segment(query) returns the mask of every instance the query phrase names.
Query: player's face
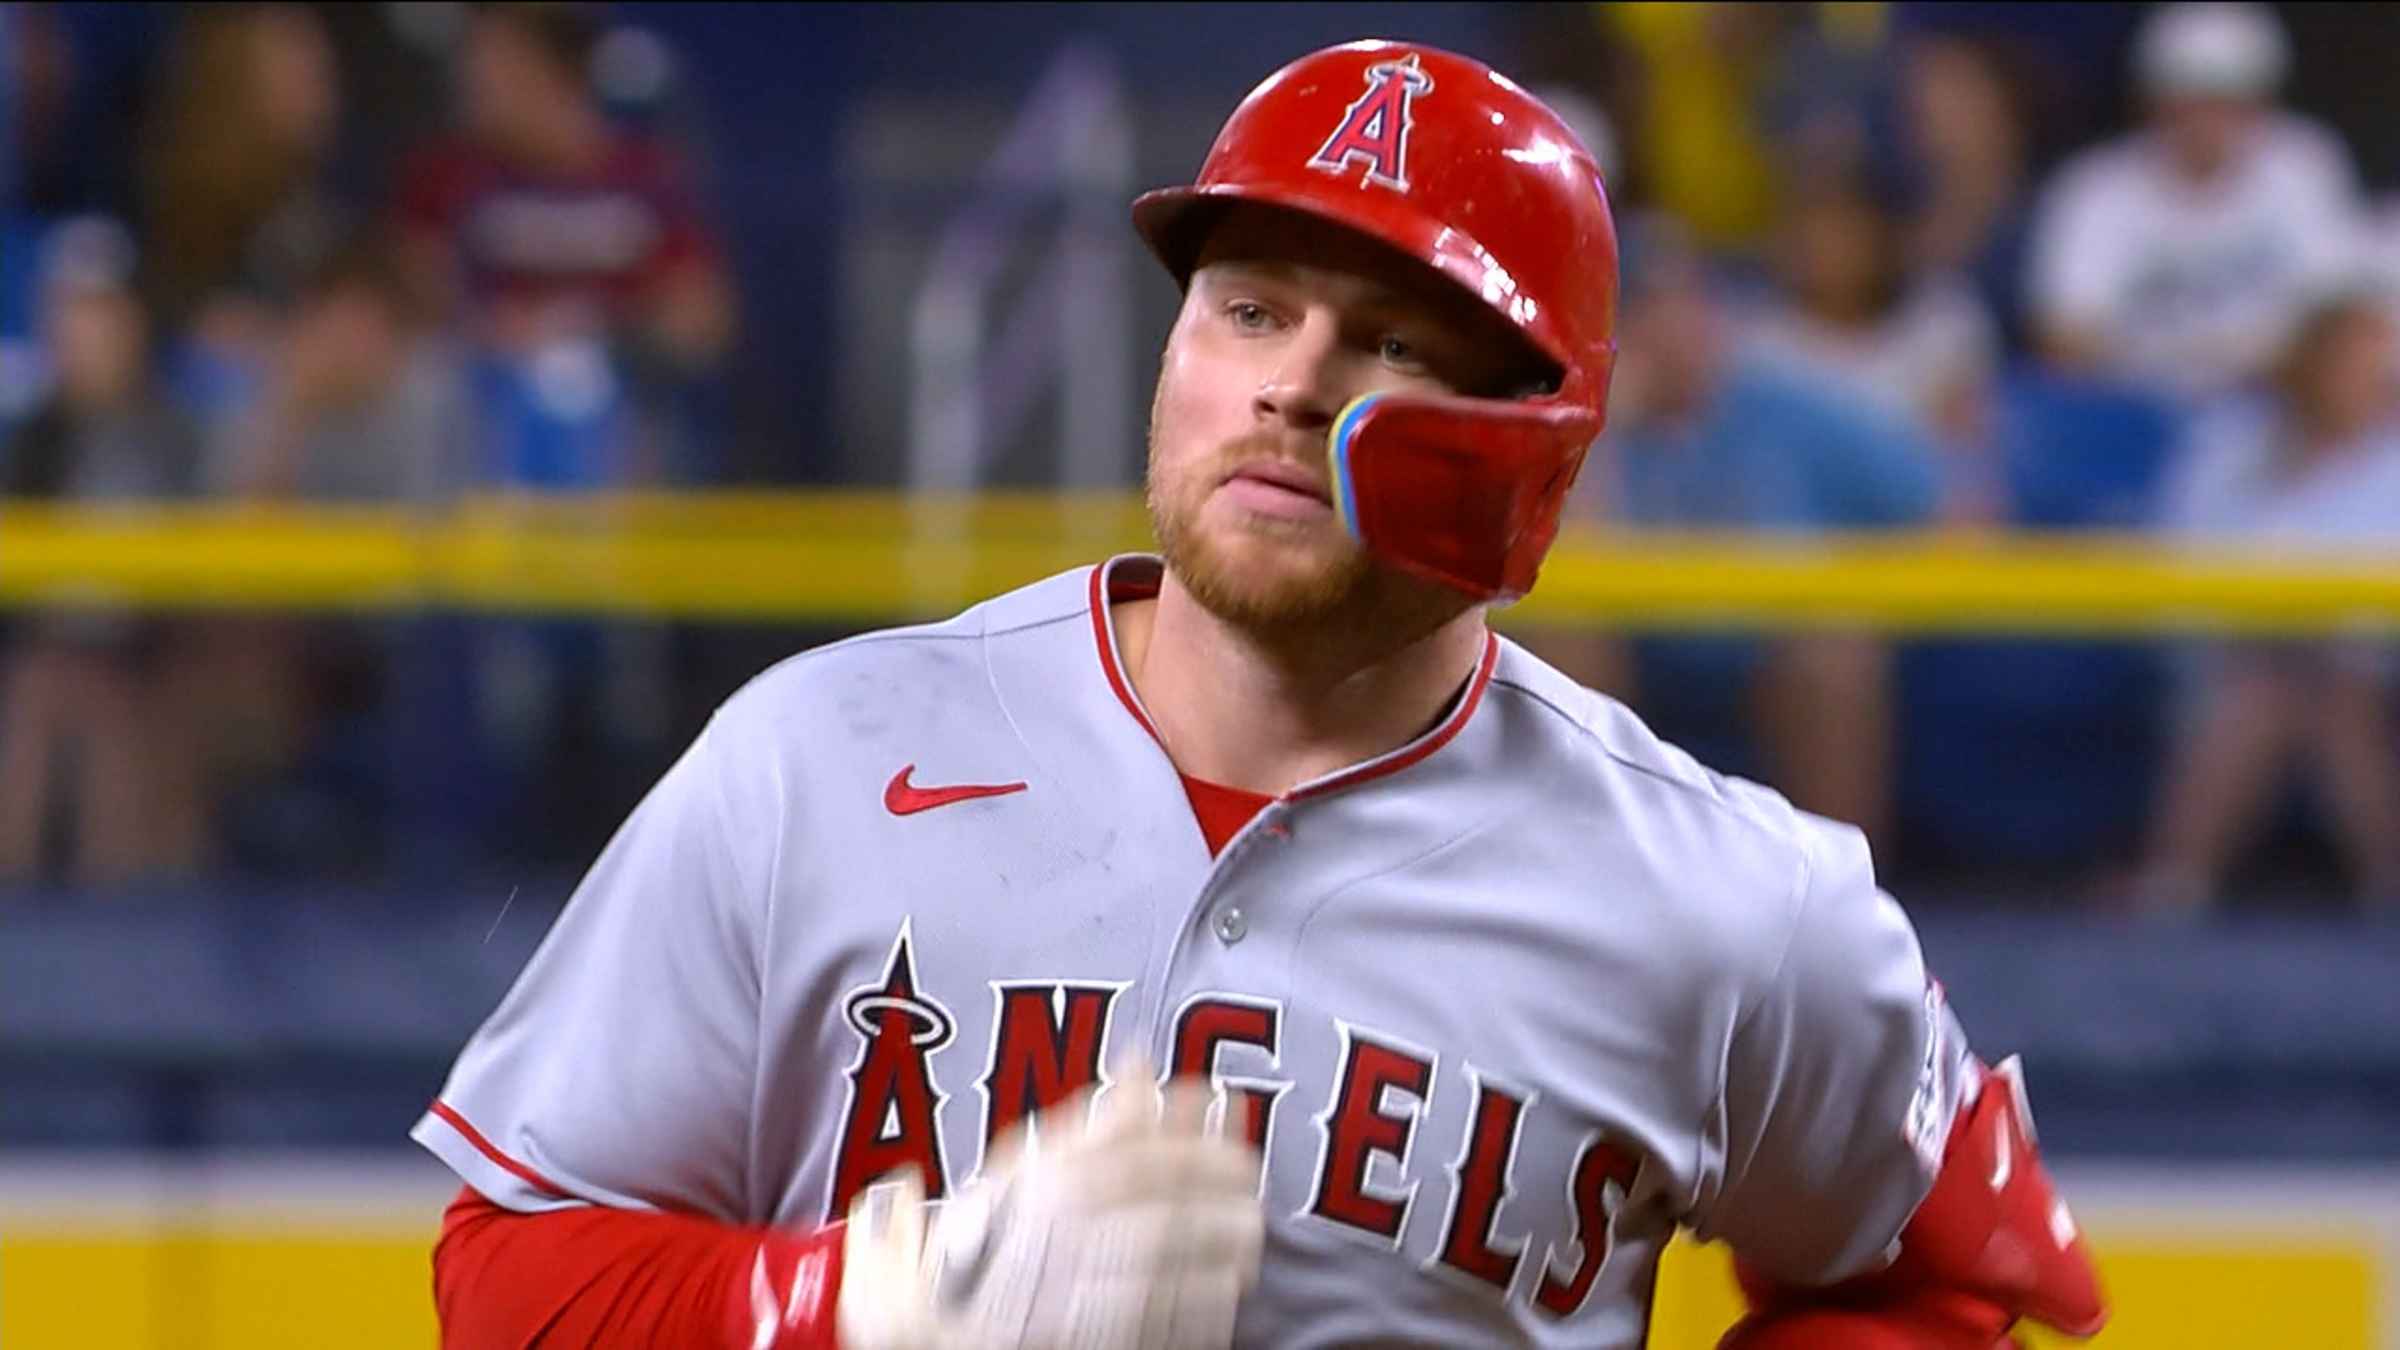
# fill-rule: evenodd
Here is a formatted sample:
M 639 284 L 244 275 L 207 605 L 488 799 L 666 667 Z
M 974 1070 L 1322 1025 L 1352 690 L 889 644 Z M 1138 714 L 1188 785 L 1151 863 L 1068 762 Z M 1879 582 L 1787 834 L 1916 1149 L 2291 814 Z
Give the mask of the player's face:
M 1342 528 L 1330 503 L 1326 435 L 1348 402 L 1366 393 L 1502 393 L 1524 350 L 1497 318 L 1421 265 L 1361 237 L 1303 216 L 1261 208 L 1236 208 L 1211 236 L 1168 341 L 1152 412 L 1148 501 L 1163 553 L 1182 585 L 1219 616 L 1258 630 L 1305 626 L 1342 612 L 1400 607 L 1445 619 L 1466 602 L 1368 559 Z
M 2199 175 L 2212 174 L 2236 156 L 2245 140 L 2262 119 L 2264 108 L 2255 100 L 2227 97 L 2185 96 L 2161 99 L 2154 108 L 2154 116 L 2170 154 L 2190 172 Z

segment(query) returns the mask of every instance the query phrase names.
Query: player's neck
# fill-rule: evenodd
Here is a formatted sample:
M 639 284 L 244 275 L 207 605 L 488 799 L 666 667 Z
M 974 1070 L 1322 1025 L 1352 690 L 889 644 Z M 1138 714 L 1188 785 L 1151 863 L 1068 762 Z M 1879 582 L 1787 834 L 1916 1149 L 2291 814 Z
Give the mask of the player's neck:
M 1156 600 L 1119 603 L 1112 609 L 1120 659 L 1178 770 L 1215 783 L 1273 794 L 1396 749 L 1430 730 L 1451 707 L 1481 658 L 1487 635 L 1481 609 L 1468 609 L 1426 636 L 1396 649 L 1377 650 L 1361 642 L 1345 653 L 1320 644 L 1304 654 L 1277 652 L 1207 611 L 1169 576 Z

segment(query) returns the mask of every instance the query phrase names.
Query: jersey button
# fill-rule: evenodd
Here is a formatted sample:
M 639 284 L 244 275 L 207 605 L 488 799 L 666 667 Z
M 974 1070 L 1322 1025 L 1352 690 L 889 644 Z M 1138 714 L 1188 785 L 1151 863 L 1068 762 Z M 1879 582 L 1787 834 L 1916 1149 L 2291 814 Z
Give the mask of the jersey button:
M 1219 912 L 1214 923 L 1215 932 L 1223 942 L 1229 944 L 1238 943 L 1247 933 L 1247 921 L 1243 911 L 1237 906 L 1230 906 Z

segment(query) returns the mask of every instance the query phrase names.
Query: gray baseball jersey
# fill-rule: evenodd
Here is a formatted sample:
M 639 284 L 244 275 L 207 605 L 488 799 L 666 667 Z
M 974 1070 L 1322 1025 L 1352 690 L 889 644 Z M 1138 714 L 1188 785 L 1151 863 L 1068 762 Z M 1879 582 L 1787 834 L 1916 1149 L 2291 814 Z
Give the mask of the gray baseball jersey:
M 1641 1345 L 1660 1250 L 1684 1224 L 1795 1280 L 1831 1279 L 1875 1265 L 1924 1194 L 1967 1079 L 1964 1040 L 1927 980 L 1909 923 L 1874 881 L 1862 836 L 1701 767 L 1615 705 L 1498 637 L 1442 724 L 1406 747 L 1285 793 L 1211 858 L 1180 780 L 1117 662 L 1108 601 L 1156 593 L 1159 563 L 1132 556 L 1007 593 L 942 624 L 872 634 L 790 658 L 732 697 L 611 842 L 413 1134 L 483 1194 L 518 1211 L 597 1203 L 813 1227 L 893 1168 L 922 1167 L 936 1195 L 973 1175 L 989 1142 L 1043 1104 L 1107 1075 L 1130 1050 L 1220 1084 L 1229 1124 L 1262 1144 L 1269 1247 L 1237 1334 L 1243 1346 L 1530 1344 L 1614 1348 Z

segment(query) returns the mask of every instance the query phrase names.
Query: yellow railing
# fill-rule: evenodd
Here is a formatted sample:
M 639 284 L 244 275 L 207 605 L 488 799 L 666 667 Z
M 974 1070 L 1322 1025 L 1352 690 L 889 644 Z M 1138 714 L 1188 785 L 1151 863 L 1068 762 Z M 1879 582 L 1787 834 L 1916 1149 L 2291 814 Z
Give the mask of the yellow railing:
M 430 1206 L 423 1214 L 374 1222 L 251 1218 L 146 1228 L 101 1228 L 79 1223 L 0 1234 L 0 1346 L 32 1350 L 311 1350 L 430 1350 L 437 1340 L 430 1289 L 430 1248 L 436 1225 Z M 2391 1315 L 2381 1307 L 2391 1274 L 2372 1236 L 2351 1230 L 2245 1237 L 2229 1224 L 2197 1232 L 2103 1224 L 2092 1233 L 2117 1317 L 2094 1350 L 2255 1350 L 2299 1346 L 2309 1350 L 2385 1350 L 2395 1344 Z M 1724 1249 L 1678 1240 L 1667 1254 L 1656 1289 L 1650 1350 L 1708 1350 L 1740 1312 Z M 2041 1350 L 2064 1350 L 2078 1342 L 2033 1330 L 2028 1333 Z
M 858 622 L 942 614 L 1019 583 L 1150 542 L 1140 502 L 1127 496 L 1000 494 L 951 500 L 830 492 L 477 499 L 445 513 L 187 506 L 75 511 L 0 509 L 0 606 L 118 606 L 176 609 L 392 610 L 431 607 L 742 620 Z M 2254 634 L 2400 630 L 2400 558 L 2296 558 L 2265 553 L 2175 551 L 2145 538 L 2089 535 L 1685 536 L 1569 529 L 1516 618 L 1532 623 L 1597 622 L 1650 628 L 1868 626 L 1894 631 L 2114 634 L 2208 631 Z

